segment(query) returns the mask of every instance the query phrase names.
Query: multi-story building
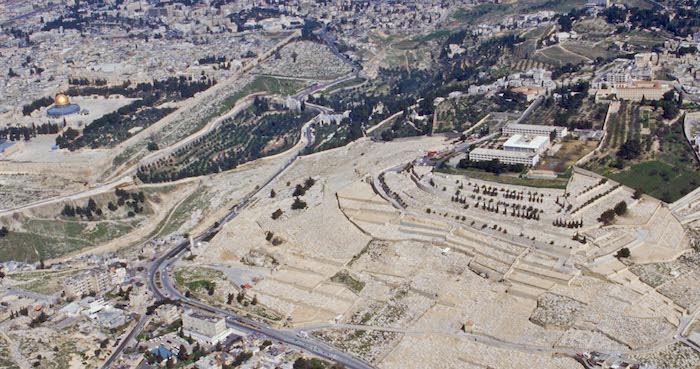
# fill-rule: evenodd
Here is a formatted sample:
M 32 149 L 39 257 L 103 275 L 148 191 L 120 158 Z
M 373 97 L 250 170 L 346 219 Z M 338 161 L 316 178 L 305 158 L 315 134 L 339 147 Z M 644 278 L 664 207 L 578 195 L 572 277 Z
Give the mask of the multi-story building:
M 113 285 L 118 285 L 124 282 L 124 281 L 126 277 L 126 268 L 122 267 L 120 267 L 116 268 L 110 269 L 110 275 L 111 281 Z
M 176 306 L 169 304 L 165 304 L 158 307 L 155 311 L 155 315 L 161 323 L 167 325 L 171 324 L 181 317 Z
M 227 327 L 225 319 L 221 317 L 211 316 L 204 315 L 193 311 L 189 311 L 182 315 L 183 333 L 190 336 L 194 339 L 203 344 L 214 345 L 225 340 L 233 331 Z
M 508 139 L 503 145 L 503 149 L 507 151 L 515 151 L 533 153 L 539 154 L 546 149 L 550 142 L 549 136 L 526 136 L 519 134 L 515 134 Z
M 631 70 L 627 68 L 623 68 L 625 69 L 615 70 L 608 73 L 604 76 L 604 82 L 610 83 L 629 82 L 632 78 L 631 74 Z
M 635 54 L 634 59 L 634 64 L 636 68 L 647 68 L 658 65 L 659 61 L 659 55 L 655 52 L 649 52 L 647 53 L 641 53 Z
M 522 135 L 539 136 L 543 136 L 548 137 L 554 129 L 556 132 L 556 138 L 560 139 L 568 135 L 568 130 L 566 127 L 552 126 L 539 125 L 517 124 L 508 124 L 502 129 L 502 133 L 506 135 L 513 135 L 518 134 Z
M 101 294 L 109 290 L 113 286 L 111 273 L 105 270 L 91 269 L 74 276 L 67 280 L 65 292 L 70 295 L 77 296 L 87 295 L 91 293 Z
M 609 98 L 610 97 L 615 97 L 620 100 L 639 101 L 643 99 L 650 100 L 661 100 L 664 94 L 672 89 L 670 82 L 664 81 L 631 81 L 633 82 L 619 83 L 614 84 L 611 88 L 601 89 L 596 92 L 596 100 Z
M 539 160 L 539 155 L 536 153 L 520 151 L 499 150 L 495 149 L 477 148 L 469 152 L 469 159 L 472 161 L 490 161 L 496 159 L 505 164 L 521 164 L 527 166 L 535 166 Z

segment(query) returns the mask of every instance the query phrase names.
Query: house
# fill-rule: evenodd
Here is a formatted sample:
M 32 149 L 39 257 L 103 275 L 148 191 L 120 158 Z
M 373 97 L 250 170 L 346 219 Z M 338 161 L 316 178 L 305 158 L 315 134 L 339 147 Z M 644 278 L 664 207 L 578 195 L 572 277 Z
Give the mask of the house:
M 162 359 L 161 361 L 167 360 L 168 359 L 173 356 L 173 353 L 162 345 L 161 345 L 150 351 L 153 355 Z

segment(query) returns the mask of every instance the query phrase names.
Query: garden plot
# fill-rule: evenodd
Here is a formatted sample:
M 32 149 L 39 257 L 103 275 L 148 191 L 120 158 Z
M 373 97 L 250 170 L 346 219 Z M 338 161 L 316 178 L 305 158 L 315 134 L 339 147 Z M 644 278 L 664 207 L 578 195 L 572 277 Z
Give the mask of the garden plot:
M 554 153 L 545 157 L 537 166 L 538 169 L 552 171 L 556 173 L 564 173 L 576 163 L 580 159 L 595 149 L 598 144 L 596 141 L 589 141 L 569 140 L 563 142 L 558 150 Z
M 9 287 L 17 288 L 41 294 L 50 295 L 56 294 L 62 291 L 65 287 L 65 281 L 72 276 L 80 272 L 80 270 L 69 270 L 67 271 L 47 271 L 25 272 L 8 274 L 3 280 L 3 285 Z

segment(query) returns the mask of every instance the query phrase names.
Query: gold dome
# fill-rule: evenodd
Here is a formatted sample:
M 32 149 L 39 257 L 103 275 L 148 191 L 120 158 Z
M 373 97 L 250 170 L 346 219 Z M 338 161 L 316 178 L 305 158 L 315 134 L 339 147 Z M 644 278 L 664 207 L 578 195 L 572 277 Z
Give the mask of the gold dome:
M 54 101 L 56 106 L 64 106 L 69 104 L 69 97 L 64 94 L 58 94 L 55 98 L 55 100 Z

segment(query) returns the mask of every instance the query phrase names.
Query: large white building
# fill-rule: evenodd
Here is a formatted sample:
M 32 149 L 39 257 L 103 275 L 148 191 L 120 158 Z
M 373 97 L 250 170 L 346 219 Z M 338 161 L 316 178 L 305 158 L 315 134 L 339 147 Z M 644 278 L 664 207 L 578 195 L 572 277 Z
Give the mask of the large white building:
M 223 317 L 209 316 L 197 313 L 193 311 L 189 311 L 182 316 L 182 326 L 183 332 L 186 336 L 190 336 L 197 341 L 203 344 L 214 345 L 224 341 L 233 331 L 227 327 L 225 319 Z
M 539 125 L 517 124 L 508 124 L 502 129 L 502 133 L 506 135 L 513 135 L 518 134 L 523 135 L 538 136 L 542 136 L 549 137 L 552 131 L 555 130 L 556 132 L 556 138 L 560 139 L 568 135 L 568 130 L 566 127 L 552 126 Z
M 481 148 L 477 148 L 469 152 L 469 159 L 472 161 L 490 161 L 496 159 L 505 164 L 521 164 L 527 166 L 535 166 L 539 160 L 539 154 L 525 151 L 518 151 L 502 150 Z
M 526 136 L 519 134 L 514 134 L 503 144 L 503 149 L 507 151 L 516 151 L 534 153 L 538 154 L 545 150 L 550 142 L 549 136 Z
M 664 94 L 671 90 L 672 88 L 671 84 L 666 81 L 630 81 L 632 82 L 616 83 L 611 87 L 598 90 L 596 94 L 596 100 L 605 99 L 613 96 L 620 100 L 636 101 L 640 101 L 644 98 L 646 100 L 661 100 Z

